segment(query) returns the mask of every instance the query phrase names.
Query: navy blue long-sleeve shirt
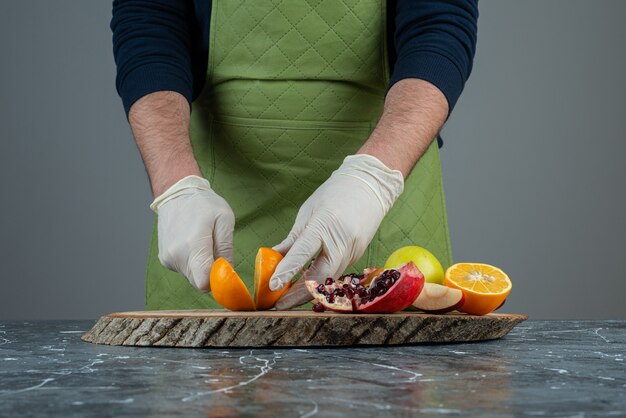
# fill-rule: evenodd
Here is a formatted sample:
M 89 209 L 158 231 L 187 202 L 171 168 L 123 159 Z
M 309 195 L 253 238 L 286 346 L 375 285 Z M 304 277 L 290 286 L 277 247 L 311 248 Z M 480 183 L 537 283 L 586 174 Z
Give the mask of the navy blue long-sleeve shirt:
M 116 86 L 127 113 L 135 101 L 151 92 L 169 90 L 179 92 L 191 103 L 201 91 L 205 80 L 208 52 L 211 0 L 114 0 L 111 27 L 113 34 L 113 47 L 117 68 Z M 404 78 L 418 78 L 430 82 L 443 92 L 452 110 L 471 72 L 477 36 L 478 0 L 387 0 L 389 41 L 389 58 L 391 70 L 390 86 Z

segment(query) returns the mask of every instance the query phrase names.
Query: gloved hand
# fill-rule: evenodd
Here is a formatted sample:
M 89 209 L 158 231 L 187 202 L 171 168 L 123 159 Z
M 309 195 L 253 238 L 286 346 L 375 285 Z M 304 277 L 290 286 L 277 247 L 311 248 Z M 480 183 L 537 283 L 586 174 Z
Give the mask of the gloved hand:
M 234 213 L 226 201 L 212 190 L 207 180 L 197 176 L 187 176 L 176 183 L 155 199 L 150 207 L 158 216 L 158 238 L 159 260 L 164 267 L 183 274 L 193 286 L 202 291 L 210 291 L 209 274 L 215 258 L 224 257 L 232 263 L 233 253 L 233 234 L 235 222 Z
M 284 241 L 273 248 L 286 255 L 277 267 L 270 281 L 270 289 L 277 290 L 281 288 L 303 269 L 304 264 L 320 251 L 313 263 L 303 274 L 303 278 L 320 281 L 328 277 L 336 277 L 361 257 L 375 234 L 384 217 L 402 192 L 404 184 L 403 176 L 400 171 L 390 169 L 375 157 L 365 154 L 357 154 L 345 158 L 341 166 L 307 199 L 298 212 L 294 226 Z M 311 299 L 304 285 L 304 281 L 300 280 L 286 292 L 276 304 L 276 309 L 286 309 L 304 303 Z

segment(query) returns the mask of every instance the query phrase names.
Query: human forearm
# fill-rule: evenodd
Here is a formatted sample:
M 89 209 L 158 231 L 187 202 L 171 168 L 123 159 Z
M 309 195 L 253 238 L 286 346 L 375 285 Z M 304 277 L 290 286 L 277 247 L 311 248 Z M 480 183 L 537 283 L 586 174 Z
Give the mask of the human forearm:
M 171 91 L 162 91 L 149 94 L 136 101 L 130 109 L 129 116 L 130 125 L 149 177 L 154 196 L 159 196 L 170 186 L 185 176 L 192 175 L 202 176 L 193 154 L 189 138 L 189 126 L 190 110 L 188 102 L 185 97 L 178 93 Z
M 440 90 L 429 82 L 418 79 L 403 79 L 392 86 L 387 95 L 383 113 L 376 127 L 368 139 L 357 153 L 362 154 L 369 154 L 376 157 L 391 169 L 399 170 L 406 177 L 420 158 L 425 152 L 443 125 L 448 114 L 448 104 L 446 98 Z

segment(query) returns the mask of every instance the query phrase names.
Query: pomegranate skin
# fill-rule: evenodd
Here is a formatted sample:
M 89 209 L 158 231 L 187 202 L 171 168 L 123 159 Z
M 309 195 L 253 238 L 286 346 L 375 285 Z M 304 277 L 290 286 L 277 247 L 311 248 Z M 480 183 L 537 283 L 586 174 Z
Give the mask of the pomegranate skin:
M 368 313 L 391 313 L 400 311 L 405 309 L 411 305 L 419 295 L 424 286 L 424 276 L 413 262 L 409 262 L 397 269 L 400 273 L 400 277 L 392 287 L 383 295 L 378 297 L 374 300 L 361 305 L 357 307 L 357 312 Z

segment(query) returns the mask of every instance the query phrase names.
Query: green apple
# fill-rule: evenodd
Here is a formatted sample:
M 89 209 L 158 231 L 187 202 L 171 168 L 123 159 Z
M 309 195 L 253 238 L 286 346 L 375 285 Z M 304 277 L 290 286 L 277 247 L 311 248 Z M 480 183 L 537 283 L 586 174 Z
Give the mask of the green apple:
M 418 246 L 406 246 L 394 251 L 387 260 L 384 266 L 385 269 L 391 269 L 396 268 L 410 261 L 415 263 L 424 276 L 426 282 L 439 284 L 443 284 L 444 278 L 444 271 L 442 265 L 434 255 L 426 249 Z

